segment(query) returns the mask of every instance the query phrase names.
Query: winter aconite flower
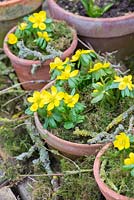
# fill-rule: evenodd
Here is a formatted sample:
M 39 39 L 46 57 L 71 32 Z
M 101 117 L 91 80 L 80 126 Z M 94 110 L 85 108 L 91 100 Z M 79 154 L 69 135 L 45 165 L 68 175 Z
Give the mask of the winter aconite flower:
M 44 11 L 40 11 L 39 13 L 35 13 L 28 18 L 31 23 L 33 23 L 33 28 L 39 28 L 41 30 L 45 30 L 46 28 L 45 19 L 46 21 L 46 12 Z
M 71 67 L 72 66 L 68 65 L 64 68 L 66 69 L 60 74 L 62 75 L 57 76 L 57 80 L 68 80 L 70 78 L 77 76 L 77 75 L 79 71 L 80 70 L 73 70 L 71 73 Z
M 42 38 L 45 39 L 48 43 L 51 39 L 48 34 L 47 32 L 37 32 L 37 36 L 38 34 L 39 38 Z
M 79 94 L 75 94 L 74 96 L 72 95 L 68 95 L 67 92 L 64 96 L 64 101 L 67 105 L 68 107 L 73 108 L 78 101 L 79 99 Z
M 119 83 L 119 90 L 123 90 L 127 88 L 127 86 L 129 90 L 133 90 L 134 88 L 134 84 L 132 84 L 132 75 L 130 75 L 122 77 L 116 76 L 115 77 L 114 83 L 115 82 Z
M 128 149 L 130 146 L 130 142 L 129 137 L 125 134 L 127 133 L 121 132 L 119 136 L 118 134 L 116 137 L 116 140 L 113 142 L 114 146 L 115 148 L 116 146 L 119 150 Z
M 124 160 L 124 164 L 127 165 L 129 165 L 134 164 L 134 153 L 130 152 L 132 153 L 129 153 L 129 158 L 127 158 Z
M 23 31 L 24 30 L 26 29 L 27 25 L 28 24 L 24 22 L 22 23 L 18 26 L 19 29 Z
M 30 108 L 31 111 L 35 112 L 39 109 L 37 108 L 43 108 L 44 104 L 44 100 L 45 102 L 44 98 L 45 94 L 44 96 L 44 90 L 43 92 L 35 91 L 34 92 L 32 97 L 28 97 L 27 100 L 28 102 L 32 103 L 32 106 Z
M 64 69 L 64 64 L 65 64 L 69 61 L 69 57 L 68 59 L 67 57 L 65 61 L 63 61 L 58 57 L 57 56 L 54 60 L 54 62 L 51 62 L 50 65 L 50 69 L 51 71 L 55 69 L 61 70 Z
M 9 34 L 8 35 L 8 43 L 11 44 L 15 44 L 19 41 L 18 40 L 15 34 L 11 33 Z
M 75 61 L 79 60 L 80 56 L 83 54 L 95 53 L 94 52 L 94 50 L 82 50 L 84 49 L 80 50 L 80 49 L 76 51 L 76 52 L 72 57 L 71 62 L 75 62 Z
M 54 86 L 52 86 L 51 89 L 51 93 L 47 92 L 45 96 L 46 100 L 45 105 L 47 103 L 48 104 L 47 107 L 47 111 L 50 111 L 54 109 L 54 107 L 58 107 L 60 103 L 60 100 L 62 100 L 64 96 L 64 92 L 58 92 L 56 87 Z
M 97 71 L 101 69 L 104 69 L 110 67 L 110 63 L 108 62 L 104 63 L 104 64 L 99 62 L 97 63 L 93 66 L 94 67 L 87 72 L 91 73 Z

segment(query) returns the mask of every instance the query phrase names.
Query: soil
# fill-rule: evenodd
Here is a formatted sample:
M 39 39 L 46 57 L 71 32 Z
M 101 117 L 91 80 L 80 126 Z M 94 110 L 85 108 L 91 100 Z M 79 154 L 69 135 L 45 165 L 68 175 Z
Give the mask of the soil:
M 114 4 L 111 8 L 110 10 L 103 14 L 102 18 L 115 17 L 122 16 L 132 12 L 134 12 L 134 1 L 132 0 L 131 1 L 127 0 L 118 0 L 118 1 L 116 0 Z M 69 1 L 63 0 L 57 0 L 57 2 L 60 6 L 66 10 L 67 10 L 75 14 L 77 14 L 83 16 L 87 16 L 84 8 L 81 2 L 81 0 L 67 0 Z M 100 3 L 96 3 L 100 6 L 107 5 L 108 3 L 112 3 L 114 1 L 112 0 L 97 0 L 95 1 Z

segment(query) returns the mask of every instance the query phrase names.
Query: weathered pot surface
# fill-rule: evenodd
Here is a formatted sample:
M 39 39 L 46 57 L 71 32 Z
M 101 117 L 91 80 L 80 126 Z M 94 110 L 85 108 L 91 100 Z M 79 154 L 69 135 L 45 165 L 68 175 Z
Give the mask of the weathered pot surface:
M 133 23 L 134 25 L 134 13 L 126 14 L 125 16 L 109 18 L 94 18 L 77 15 L 65 10 L 58 5 L 55 0 L 47 0 L 50 13 L 53 18 L 65 20 L 66 21 L 71 25 L 75 27 L 80 37 L 84 42 L 89 43 L 94 47 L 96 51 L 106 52 L 111 52 L 117 50 L 118 50 L 117 54 L 119 58 L 124 58 L 124 56 L 128 56 L 133 54 L 134 50 L 134 28 Z
M 99 150 L 103 145 L 104 144 L 94 144 L 90 145 L 86 144 L 80 144 L 72 142 L 67 141 L 57 137 L 47 130 L 43 128 L 43 127 L 38 117 L 37 113 L 34 113 L 34 117 L 36 126 L 41 136 L 46 142 L 49 145 L 55 149 L 56 149 L 61 152 L 67 155 L 76 156 L 94 155 L 96 155 Z M 41 90 L 49 88 L 53 83 L 54 82 L 52 82 L 48 84 Z
M 42 64 L 42 66 L 37 69 L 35 73 L 36 74 L 31 74 L 31 68 L 33 64 L 40 64 L 40 61 L 36 61 L 24 59 L 18 57 L 11 52 L 8 46 L 7 41 L 8 34 L 14 32 L 16 28 L 15 26 L 14 28 L 9 31 L 6 36 L 4 40 L 4 51 L 11 61 L 12 64 L 18 77 L 20 82 L 24 84 L 22 84 L 22 85 L 25 90 L 40 90 L 47 82 L 50 78 L 49 73 L 50 68 L 49 67 L 50 62 L 54 61 L 52 60 L 54 59 L 48 60 Z M 69 48 L 64 51 L 61 57 L 63 60 L 67 57 L 71 56 L 73 53 L 77 45 L 77 35 L 75 30 L 70 27 L 71 31 L 72 29 L 73 36 L 73 40 Z M 26 83 L 23 83 L 24 81 Z
M 98 185 L 100 190 L 106 199 L 107 200 L 134 200 L 134 198 L 131 198 L 121 195 L 117 193 L 111 189 L 101 180 L 100 173 L 101 157 L 107 150 L 112 144 L 113 143 L 109 143 L 105 145 L 98 153 L 95 159 L 93 169 L 95 179 Z

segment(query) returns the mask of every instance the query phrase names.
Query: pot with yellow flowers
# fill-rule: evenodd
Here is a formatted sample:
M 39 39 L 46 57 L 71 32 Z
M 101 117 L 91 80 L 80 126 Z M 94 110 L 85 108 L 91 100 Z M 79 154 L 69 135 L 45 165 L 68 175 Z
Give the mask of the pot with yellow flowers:
M 117 135 L 116 135 L 114 140 L 113 143 L 110 143 L 104 146 L 97 155 L 94 164 L 94 169 L 93 167 L 95 179 L 101 191 L 107 200 L 134 200 L 134 184 L 133 180 L 134 176 L 134 128 L 133 130 L 134 123 L 134 119 L 133 115 L 130 119 L 129 128 L 123 132 L 121 132 Z
M 106 142 L 113 141 L 115 135 L 124 128 L 118 124 L 123 120 L 125 123 L 125 118 L 127 121 L 127 116 L 134 111 L 133 101 L 134 95 L 134 86 L 131 74 L 124 76 L 120 68 L 109 62 L 107 58 L 100 56 L 92 50 L 83 50 L 79 49 L 71 58 L 67 58 L 64 62 L 58 57 L 55 58 L 53 62 L 50 63 L 50 73 L 52 82 L 47 85 L 40 91 L 34 91 L 33 95 L 27 99 L 29 105 L 26 111 L 27 114 L 32 115 L 34 114 L 35 123 L 42 138 L 52 147 L 63 153 L 70 155 L 79 156 L 95 154 Z
M 0 27 L 3 27 L 0 30 L 0 46 L 1 48 L 3 44 L 3 40 L 7 32 L 19 22 L 17 21 L 21 21 L 24 16 L 34 12 L 41 9 L 42 4 L 42 0 L 23 0 L 1 0 L 0 3 Z
M 40 11 L 39 13 L 35 13 L 31 15 L 24 17 L 23 22 L 19 24 L 8 32 L 4 40 L 4 50 L 7 56 L 9 57 L 17 75 L 19 80 L 21 83 L 24 89 L 29 90 L 36 90 L 40 89 L 48 82 L 50 77 L 49 74 L 49 63 L 57 56 L 61 57 L 63 60 L 71 55 L 75 49 L 77 45 L 77 38 L 76 31 L 72 28 L 62 21 L 54 21 L 46 16 L 46 11 Z

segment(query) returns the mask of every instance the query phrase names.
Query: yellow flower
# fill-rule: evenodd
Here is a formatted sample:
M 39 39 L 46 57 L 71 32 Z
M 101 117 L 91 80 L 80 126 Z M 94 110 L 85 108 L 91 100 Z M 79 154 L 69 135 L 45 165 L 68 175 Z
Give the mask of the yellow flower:
M 76 51 L 76 52 L 72 57 L 71 62 L 75 62 L 75 61 L 79 60 L 80 56 L 83 54 L 95 53 L 95 51 L 93 50 L 85 50 L 81 49 L 83 50 L 80 49 Z
M 33 28 L 39 28 L 41 30 L 45 30 L 46 28 L 46 24 L 44 23 L 46 19 L 46 12 L 45 11 L 41 11 L 38 13 L 34 13 L 33 15 L 29 16 L 28 20 L 32 23 L 33 23 Z
M 73 108 L 78 101 L 79 99 L 79 94 L 75 94 L 74 96 L 70 95 L 68 95 L 67 92 L 64 96 L 64 101 L 67 105 L 68 107 Z
M 21 23 L 18 27 L 19 29 L 23 31 L 24 30 L 26 29 L 27 25 L 27 24 L 28 23 L 25 22 Z
M 62 100 L 64 96 L 64 92 L 58 92 L 56 87 L 54 86 L 52 86 L 51 89 L 51 93 L 47 93 L 46 96 L 47 102 L 46 100 L 45 104 L 48 103 L 47 110 L 48 111 L 50 111 L 54 109 L 54 107 L 58 107 L 60 103 L 60 100 Z
M 121 132 L 119 136 L 118 134 L 116 137 L 116 139 L 113 143 L 115 148 L 116 146 L 119 150 L 123 150 L 124 148 L 127 149 L 130 147 L 130 141 L 128 136 L 123 132 Z
M 130 152 L 132 153 L 129 153 L 129 158 L 127 158 L 124 160 L 124 164 L 127 165 L 134 164 L 134 153 Z
M 11 44 L 16 44 L 18 40 L 15 34 L 11 33 L 8 35 L 8 43 Z
M 110 64 L 109 62 L 103 63 L 105 64 L 98 62 L 100 63 L 97 63 L 93 66 L 94 67 L 87 72 L 91 73 L 95 71 L 99 71 L 98 70 L 107 68 L 111 65 Z
M 114 82 L 118 82 L 119 84 L 119 90 L 123 90 L 126 89 L 127 86 L 129 90 L 132 90 L 134 88 L 134 84 L 132 84 L 132 75 L 128 75 L 128 76 L 121 77 L 117 76 L 115 76 L 115 78 Z
M 31 107 L 30 108 L 31 111 L 35 112 L 39 109 L 37 108 L 43 108 L 43 107 L 45 103 L 45 97 L 44 99 L 45 95 L 45 91 L 40 92 L 38 91 L 34 91 L 33 96 L 32 97 L 28 97 L 27 100 L 28 102 L 33 103 Z
M 67 59 L 63 62 L 59 57 L 56 57 L 54 60 L 54 62 L 51 62 L 50 65 L 50 69 L 51 71 L 55 69 L 61 70 L 64 69 L 64 64 L 66 64 L 69 60 L 69 58 L 65 58 Z
M 71 67 L 72 66 L 68 65 L 64 68 L 66 69 L 60 74 L 62 75 L 57 76 L 57 80 L 68 80 L 70 78 L 77 76 L 77 75 L 79 71 L 80 70 L 75 70 L 71 72 Z
M 47 32 L 37 32 L 38 36 L 41 38 L 45 39 L 47 42 L 51 40 L 51 39 L 48 34 Z

